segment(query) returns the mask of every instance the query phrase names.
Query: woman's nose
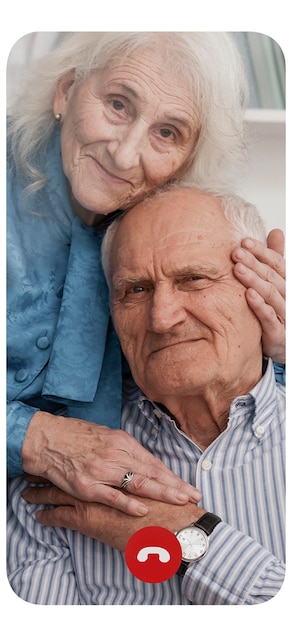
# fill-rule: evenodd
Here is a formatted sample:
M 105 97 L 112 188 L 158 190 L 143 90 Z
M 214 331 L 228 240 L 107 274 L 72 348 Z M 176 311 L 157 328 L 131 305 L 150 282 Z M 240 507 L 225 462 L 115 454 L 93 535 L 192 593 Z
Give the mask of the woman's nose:
M 117 135 L 108 142 L 108 151 L 116 167 L 120 170 L 128 170 L 131 168 L 136 167 L 140 164 L 141 156 L 143 156 L 143 152 L 146 148 L 145 133 L 144 129 L 135 124 L 131 129 L 127 128 L 121 129 L 122 128 L 117 129 Z

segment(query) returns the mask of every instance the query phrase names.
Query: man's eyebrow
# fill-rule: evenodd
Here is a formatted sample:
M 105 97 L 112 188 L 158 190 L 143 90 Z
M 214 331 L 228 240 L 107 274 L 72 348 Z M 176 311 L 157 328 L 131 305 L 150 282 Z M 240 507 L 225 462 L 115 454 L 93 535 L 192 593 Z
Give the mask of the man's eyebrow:
M 150 282 L 149 279 L 145 278 L 145 276 L 143 277 L 133 277 L 135 278 L 127 277 L 123 277 L 117 278 L 112 280 L 112 289 L 114 292 L 118 292 L 125 289 L 126 288 L 131 285 L 139 284 L 143 283 L 144 284 Z
M 197 263 L 193 264 L 188 264 L 182 267 L 176 268 L 172 268 L 169 273 L 172 275 L 184 276 L 185 275 L 189 276 L 190 275 L 218 275 L 219 269 L 217 265 L 212 264 L 204 265 Z
M 166 275 L 173 276 L 189 276 L 193 275 L 214 276 L 218 276 L 219 272 L 218 266 L 214 265 L 208 265 L 208 266 L 199 264 L 188 264 L 182 267 L 174 268 L 170 268 Z M 128 276 L 124 276 L 113 278 L 112 283 L 112 287 L 113 291 L 117 292 L 122 290 L 132 285 L 151 283 L 151 278 L 142 275 L 138 276 L 140 275 L 132 277 Z

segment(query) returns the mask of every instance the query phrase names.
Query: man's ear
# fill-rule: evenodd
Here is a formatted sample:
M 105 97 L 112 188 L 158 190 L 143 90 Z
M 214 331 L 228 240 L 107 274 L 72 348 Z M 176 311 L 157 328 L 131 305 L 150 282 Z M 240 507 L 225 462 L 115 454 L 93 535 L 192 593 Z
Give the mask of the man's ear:
M 60 114 L 64 117 L 66 112 L 69 99 L 75 79 L 75 71 L 74 69 L 62 76 L 58 81 L 54 98 L 53 103 L 53 111 L 55 115 Z

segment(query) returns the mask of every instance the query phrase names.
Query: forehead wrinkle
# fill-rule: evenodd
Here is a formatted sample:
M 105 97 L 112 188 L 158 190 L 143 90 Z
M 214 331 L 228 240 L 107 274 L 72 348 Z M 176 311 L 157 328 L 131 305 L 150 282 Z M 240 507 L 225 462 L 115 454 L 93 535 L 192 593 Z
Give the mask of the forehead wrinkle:
M 239 243 L 234 236 L 228 221 L 224 219 L 225 230 L 219 233 L 216 237 L 212 239 L 213 232 L 210 231 L 210 225 L 201 224 L 196 221 L 196 223 L 189 222 L 182 227 L 178 226 L 175 230 L 160 235 L 159 244 L 161 248 L 172 248 L 177 249 L 182 245 L 185 247 L 194 246 L 194 262 L 198 262 L 196 257 L 201 255 L 201 253 L 205 256 L 206 252 L 205 247 L 207 245 L 209 251 L 215 250 L 215 252 L 223 248 L 225 249 L 227 255 L 231 254 L 231 250 Z M 172 209 L 171 204 L 168 208 L 169 214 L 180 219 L 181 215 Z M 185 207 L 181 206 L 174 208 L 179 210 Z M 182 242 L 179 241 L 179 236 L 182 236 Z M 208 218 L 212 221 L 212 214 Z M 153 228 L 156 230 L 156 223 Z M 199 264 L 201 259 L 198 259 Z M 199 214 L 198 219 L 201 218 Z M 218 223 L 214 223 L 218 226 Z M 219 227 L 221 226 L 219 221 Z
M 109 74 L 107 82 L 111 85 L 122 88 L 123 86 L 131 92 L 135 98 L 139 98 L 139 92 L 135 86 L 137 84 L 138 88 L 144 85 L 154 93 L 156 90 L 156 95 L 162 103 L 165 96 L 175 98 L 186 107 L 186 101 L 190 104 L 191 117 L 197 112 L 196 101 L 196 95 L 186 79 L 181 80 L 175 79 L 175 71 L 171 63 L 164 67 L 161 61 L 161 55 L 151 49 L 137 51 L 137 55 L 127 55 L 118 65 L 110 63 L 104 68 L 105 73 Z M 177 85 L 178 89 L 173 90 L 173 84 Z M 132 81 L 134 86 L 131 85 Z

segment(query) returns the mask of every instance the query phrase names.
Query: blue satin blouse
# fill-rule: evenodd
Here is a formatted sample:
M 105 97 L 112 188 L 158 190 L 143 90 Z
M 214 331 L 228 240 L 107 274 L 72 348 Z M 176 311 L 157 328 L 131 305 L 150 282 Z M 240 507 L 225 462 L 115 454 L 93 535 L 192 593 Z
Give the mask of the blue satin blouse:
M 59 133 L 57 129 L 48 148 L 46 164 L 47 185 L 38 193 L 27 197 L 23 196 L 24 181 L 20 183 L 12 163 L 8 160 L 7 270 L 8 274 L 7 314 L 8 364 L 7 388 L 8 406 L 7 434 L 8 438 L 8 472 L 11 477 L 22 473 L 22 446 L 30 420 L 37 409 L 85 419 L 114 428 L 120 428 L 122 370 L 119 342 L 111 322 L 108 301 L 108 290 L 101 266 L 100 253 L 103 232 L 86 226 L 72 211 L 61 161 Z

